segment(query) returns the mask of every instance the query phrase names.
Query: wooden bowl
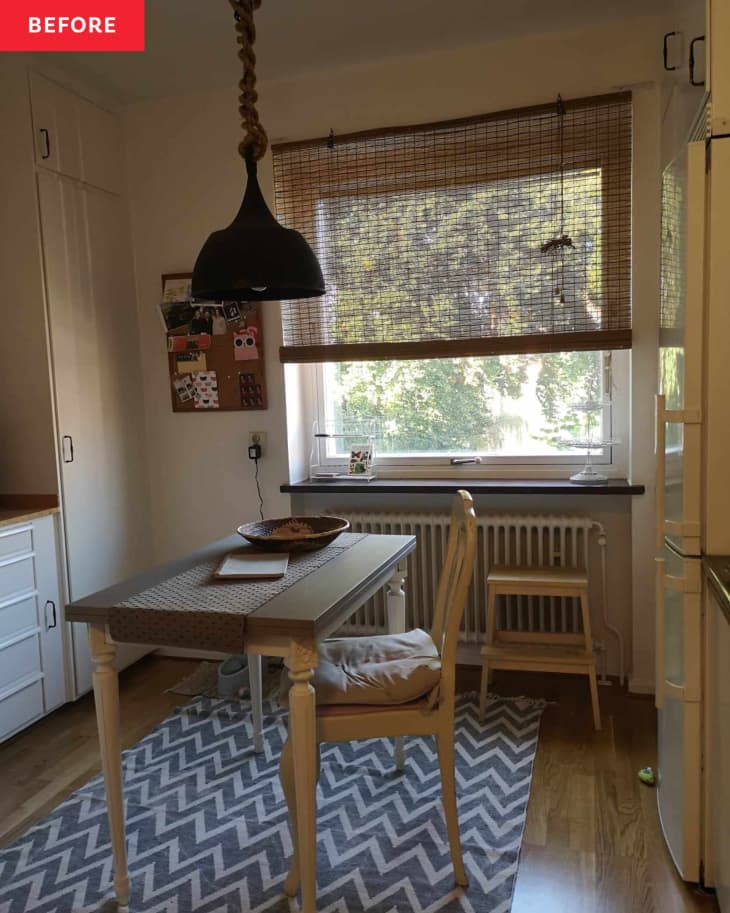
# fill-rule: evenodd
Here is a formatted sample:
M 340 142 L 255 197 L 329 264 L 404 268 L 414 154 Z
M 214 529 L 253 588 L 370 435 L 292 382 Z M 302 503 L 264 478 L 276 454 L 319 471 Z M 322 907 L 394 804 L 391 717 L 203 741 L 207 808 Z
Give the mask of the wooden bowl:
M 328 516 L 301 516 L 283 518 L 254 522 L 239 526 L 236 531 L 251 544 L 263 550 L 277 552 L 301 552 L 317 550 L 333 542 L 339 534 L 350 528 L 349 520 Z

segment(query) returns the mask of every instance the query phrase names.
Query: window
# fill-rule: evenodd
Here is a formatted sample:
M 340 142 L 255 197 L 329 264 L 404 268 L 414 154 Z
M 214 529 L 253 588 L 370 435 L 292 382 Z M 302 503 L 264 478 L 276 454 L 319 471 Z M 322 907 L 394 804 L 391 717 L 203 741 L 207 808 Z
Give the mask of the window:
M 586 451 L 566 442 L 586 436 L 587 429 L 595 439 L 612 439 L 624 421 L 625 398 L 619 384 L 619 395 L 609 396 L 614 361 L 626 361 L 624 353 L 580 351 L 576 352 L 463 358 L 330 363 L 321 366 L 319 390 L 319 425 L 340 434 L 353 427 L 363 428 L 369 418 L 377 417 L 377 458 L 380 466 L 402 467 L 421 463 L 443 464 L 453 457 L 479 454 L 486 464 L 552 465 L 583 463 Z M 350 447 L 358 443 L 356 432 L 352 438 L 331 438 L 326 455 L 332 465 L 347 461 Z M 621 462 L 622 454 L 607 447 L 594 452 L 595 463 Z M 585 403 L 611 400 L 613 405 L 587 413 L 581 408 Z
M 559 462 L 581 459 L 564 441 L 586 433 L 581 403 L 611 397 L 612 352 L 630 347 L 631 96 L 622 93 L 443 123 L 399 128 L 273 147 L 277 213 L 282 222 L 304 233 L 322 262 L 327 292 L 324 298 L 284 303 L 282 361 L 319 363 L 320 419 L 341 433 L 348 421 L 372 417 L 379 423 L 378 460 L 409 461 L 478 452 L 495 460 Z M 616 419 L 608 408 L 594 414 L 594 437 L 609 438 Z M 346 457 L 347 439 L 329 444 L 329 459 Z M 600 459 L 612 458 L 608 447 Z

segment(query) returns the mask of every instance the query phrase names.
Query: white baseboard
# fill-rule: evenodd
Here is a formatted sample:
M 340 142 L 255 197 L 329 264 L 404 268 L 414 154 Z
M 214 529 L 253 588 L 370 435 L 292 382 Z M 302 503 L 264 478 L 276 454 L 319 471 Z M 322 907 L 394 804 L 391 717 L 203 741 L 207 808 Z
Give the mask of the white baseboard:
M 637 677 L 631 676 L 628 683 L 628 689 L 630 693 L 643 694 L 655 694 L 655 683 L 653 680 L 643 679 Z
M 227 658 L 230 654 L 216 652 L 193 648 L 171 647 L 163 647 L 156 649 L 156 655 L 168 657 L 198 659 L 203 660 L 222 661 Z

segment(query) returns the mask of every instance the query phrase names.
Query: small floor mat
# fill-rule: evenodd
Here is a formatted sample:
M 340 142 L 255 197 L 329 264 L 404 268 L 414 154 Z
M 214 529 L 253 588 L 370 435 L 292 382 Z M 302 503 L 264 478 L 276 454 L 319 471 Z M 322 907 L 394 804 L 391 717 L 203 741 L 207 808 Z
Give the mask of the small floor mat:
M 202 661 L 195 670 L 165 691 L 169 693 L 193 697 L 201 696 L 213 699 L 220 697 L 218 693 L 218 672 L 220 662 Z M 281 664 L 270 659 L 264 660 L 263 679 L 263 698 L 274 700 L 278 692 L 281 670 Z M 244 700 L 250 698 L 250 690 L 246 686 L 240 696 Z

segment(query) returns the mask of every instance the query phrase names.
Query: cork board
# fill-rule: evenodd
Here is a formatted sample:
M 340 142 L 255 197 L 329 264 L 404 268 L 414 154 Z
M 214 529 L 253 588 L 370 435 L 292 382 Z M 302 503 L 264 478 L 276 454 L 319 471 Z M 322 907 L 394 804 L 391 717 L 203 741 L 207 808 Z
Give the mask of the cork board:
M 175 273 L 162 275 L 163 298 L 160 309 L 167 336 L 167 351 L 172 411 L 200 413 L 207 412 L 264 410 L 267 406 L 264 355 L 263 325 L 260 302 L 194 302 L 190 296 L 190 273 Z

